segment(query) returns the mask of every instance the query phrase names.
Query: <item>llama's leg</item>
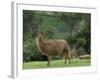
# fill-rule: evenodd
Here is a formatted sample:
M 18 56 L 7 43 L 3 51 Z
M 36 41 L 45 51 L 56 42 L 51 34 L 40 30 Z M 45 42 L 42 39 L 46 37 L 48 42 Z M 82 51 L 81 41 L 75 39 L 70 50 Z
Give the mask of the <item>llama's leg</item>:
M 71 64 L 71 59 L 70 55 L 68 55 L 68 59 L 70 64 Z
M 50 66 L 51 56 L 48 56 L 48 61 L 47 65 Z
M 67 56 L 65 53 L 64 57 L 65 55 L 65 63 L 66 65 Z
M 71 63 L 71 56 L 70 47 L 68 47 L 68 58 L 70 65 Z

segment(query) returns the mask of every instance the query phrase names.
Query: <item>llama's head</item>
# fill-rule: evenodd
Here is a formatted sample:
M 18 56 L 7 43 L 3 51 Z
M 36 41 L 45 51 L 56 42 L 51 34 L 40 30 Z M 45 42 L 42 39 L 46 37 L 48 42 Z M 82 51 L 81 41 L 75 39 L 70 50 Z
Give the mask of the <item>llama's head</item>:
M 40 40 L 43 40 L 43 33 L 42 32 L 38 32 L 37 34 L 37 38 Z

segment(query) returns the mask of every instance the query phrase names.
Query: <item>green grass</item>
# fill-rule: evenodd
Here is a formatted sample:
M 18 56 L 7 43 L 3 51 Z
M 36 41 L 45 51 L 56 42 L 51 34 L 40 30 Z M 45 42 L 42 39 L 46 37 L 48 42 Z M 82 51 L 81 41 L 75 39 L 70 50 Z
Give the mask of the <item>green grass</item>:
M 25 62 L 23 64 L 23 69 L 30 69 L 43 68 L 53 68 L 66 67 L 77 67 L 86 66 L 90 66 L 91 64 L 90 60 L 88 59 L 89 60 L 85 59 L 83 60 L 77 60 L 79 61 L 72 60 L 72 64 L 69 64 L 67 60 L 67 64 L 64 64 L 64 60 L 53 60 L 51 61 L 51 65 L 49 66 L 47 66 L 47 61 L 39 61 Z

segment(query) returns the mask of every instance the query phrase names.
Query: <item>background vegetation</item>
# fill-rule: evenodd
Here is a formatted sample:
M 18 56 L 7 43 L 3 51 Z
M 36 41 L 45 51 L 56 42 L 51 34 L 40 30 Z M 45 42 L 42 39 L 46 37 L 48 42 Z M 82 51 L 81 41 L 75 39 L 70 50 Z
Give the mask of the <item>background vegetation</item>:
M 33 61 L 43 61 L 47 60 L 47 57 L 42 55 L 41 54 L 37 47 L 35 39 L 36 37 L 36 33 L 39 31 L 43 32 L 45 38 L 48 39 L 63 39 L 67 40 L 71 47 L 73 47 L 76 43 L 79 47 L 77 49 L 77 54 L 80 55 L 84 53 L 89 54 L 91 54 L 90 49 L 90 37 L 91 33 L 90 35 L 91 19 L 91 15 L 88 13 L 81 13 L 65 12 L 57 12 L 35 11 L 27 10 L 23 10 L 23 60 L 24 62 Z M 60 59 L 59 55 L 58 57 L 54 57 L 53 59 Z

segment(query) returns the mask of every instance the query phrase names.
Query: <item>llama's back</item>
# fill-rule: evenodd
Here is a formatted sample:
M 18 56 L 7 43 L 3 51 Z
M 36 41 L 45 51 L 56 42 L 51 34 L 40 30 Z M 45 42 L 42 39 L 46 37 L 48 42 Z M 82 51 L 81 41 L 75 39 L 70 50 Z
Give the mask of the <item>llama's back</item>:
M 64 49 L 65 49 L 65 46 L 66 48 L 68 44 L 67 43 L 65 40 L 49 40 L 45 42 L 42 50 L 43 50 L 43 52 L 48 54 L 51 55 L 55 55 L 62 54 Z

